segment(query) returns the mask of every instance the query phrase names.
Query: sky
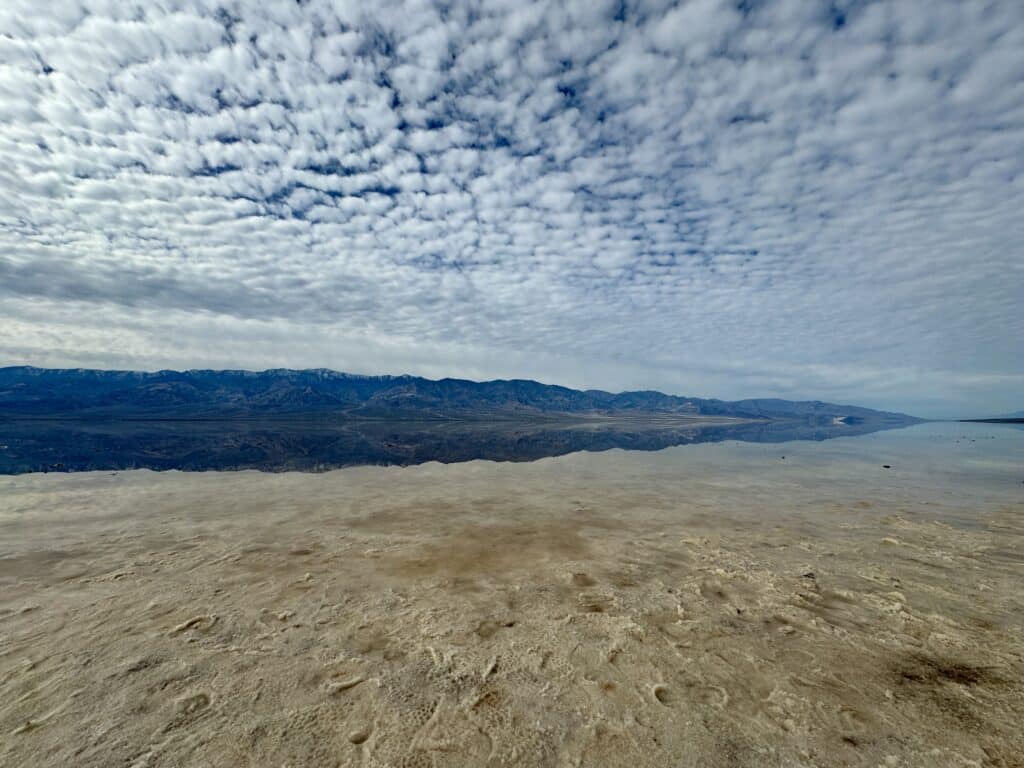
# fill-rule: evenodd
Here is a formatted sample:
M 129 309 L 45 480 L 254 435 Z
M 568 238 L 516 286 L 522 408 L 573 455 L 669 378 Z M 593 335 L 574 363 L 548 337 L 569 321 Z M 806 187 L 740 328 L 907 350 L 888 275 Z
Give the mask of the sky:
M 422 2 L 7 0 L 0 5 L 0 364 L 148 369 L 326 367 L 355 373 L 534 379 L 579 387 L 658 390 L 692 396 L 817 399 L 904 410 L 922 416 L 988 415 L 1024 408 L 1024 4 L 1018 0 L 899 0 L 895 2 L 780 0 Z

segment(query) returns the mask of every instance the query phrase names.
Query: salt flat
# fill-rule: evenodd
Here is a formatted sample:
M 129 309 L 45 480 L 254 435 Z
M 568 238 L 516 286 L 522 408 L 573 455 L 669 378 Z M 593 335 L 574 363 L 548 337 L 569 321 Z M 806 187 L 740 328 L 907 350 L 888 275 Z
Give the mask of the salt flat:
M 1022 433 L 959 426 L 970 438 L 933 426 L 848 441 L 770 445 L 700 445 L 652 453 L 577 454 L 525 464 L 481 463 L 339 470 L 322 474 L 133 472 L 0 477 L 0 764 L 7 766 L 497 766 L 501 765 L 848 766 L 1016 766 L 1024 748 L 1024 486 L 1018 477 Z

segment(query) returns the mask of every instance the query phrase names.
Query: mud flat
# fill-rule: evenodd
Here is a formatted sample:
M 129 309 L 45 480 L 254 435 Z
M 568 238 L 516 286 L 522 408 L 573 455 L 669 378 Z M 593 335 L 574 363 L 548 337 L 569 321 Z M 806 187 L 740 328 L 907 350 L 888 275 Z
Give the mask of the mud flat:
M 894 463 L 891 471 L 861 459 L 823 462 L 820 449 L 747 446 L 689 453 L 575 455 L 532 463 L 348 469 L 322 474 L 128 472 L 0 477 L 0 766 L 1021 766 L 1024 740 L 1024 502 L 1013 485 L 987 492 Z

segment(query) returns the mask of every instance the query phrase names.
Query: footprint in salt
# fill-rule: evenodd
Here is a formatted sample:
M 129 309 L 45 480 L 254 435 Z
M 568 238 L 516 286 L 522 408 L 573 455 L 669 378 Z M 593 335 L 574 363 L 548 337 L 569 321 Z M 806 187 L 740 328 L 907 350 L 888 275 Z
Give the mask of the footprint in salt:
M 651 696 L 659 703 L 665 706 L 673 706 L 676 701 L 675 693 L 667 686 L 663 684 L 655 684 L 650 687 Z

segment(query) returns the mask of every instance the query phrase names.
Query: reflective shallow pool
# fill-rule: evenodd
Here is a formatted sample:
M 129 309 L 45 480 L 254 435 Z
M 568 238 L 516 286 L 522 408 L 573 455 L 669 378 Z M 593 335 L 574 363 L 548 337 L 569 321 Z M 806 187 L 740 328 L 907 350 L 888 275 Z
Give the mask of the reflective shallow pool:
M 1010 766 L 1024 749 L 1024 430 L 992 425 L 924 424 L 910 428 L 828 440 L 763 443 L 726 440 L 647 451 L 578 452 L 526 462 L 468 461 L 302 473 L 117 471 L 10 475 L 0 481 L 0 765 L 347 765 Z
M 582 451 L 597 452 L 616 449 L 654 452 L 671 446 L 732 441 L 776 443 L 798 440 L 818 441 L 864 434 L 907 425 L 907 421 L 842 424 L 789 421 L 760 422 L 719 419 L 717 424 L 669 417 L 640 419 L 620 418 L 613 419 L 506 421 L 321 421 L 306 419 L 203 421 L 78 421 L 0 420 L 0 474 L 121 469 L 320 471 L 359 465 L 413 465 L 433 461 L 451 463 L 481 459 L 495 461 L 530 461 Z

